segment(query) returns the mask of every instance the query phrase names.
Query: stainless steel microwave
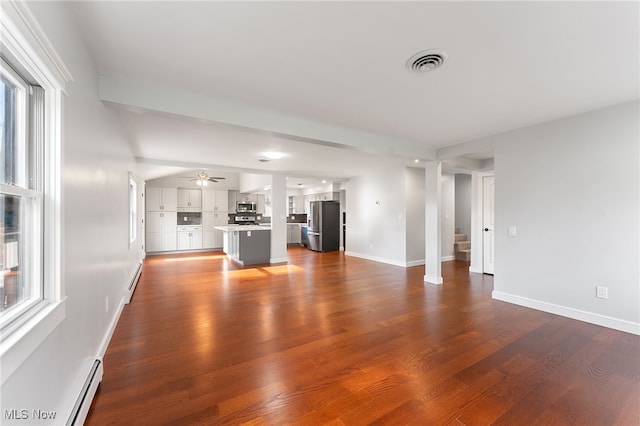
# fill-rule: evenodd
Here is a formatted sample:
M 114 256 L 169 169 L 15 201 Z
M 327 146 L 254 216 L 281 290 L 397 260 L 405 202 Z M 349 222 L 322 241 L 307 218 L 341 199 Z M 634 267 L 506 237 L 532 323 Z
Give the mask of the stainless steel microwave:
M 247 201 L 237 202 L 237 207 L 236 212 L 256 212 L 256 203 L 254 202 Z

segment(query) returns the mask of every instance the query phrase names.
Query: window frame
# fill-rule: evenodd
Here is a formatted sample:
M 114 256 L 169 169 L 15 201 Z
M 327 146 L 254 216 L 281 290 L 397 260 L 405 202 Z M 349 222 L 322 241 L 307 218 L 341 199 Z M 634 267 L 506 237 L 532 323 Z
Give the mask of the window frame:
M 29 296 L 26 300 L 0 314 L 0 338 L 20 326 L 21 318 L 44 300 L 43 253 L 43 197 L 41 180 L 43 163 L 42 156 L 44 142 L 38 125 L 34 121 L 40 119 L 44 105 L 42 96 L 33 96 L 34 90 L 40 92 L 40 88 L 36 88 L 20 75 L 5 58 L 0 57 L 0 65 L 9 81 L 20 90 L 16 103 L 16 131 L 18 143 L 17 164 L 18 181 L 13 185 L 0 183 L 0 191 L 2 195 L 20 198 L 21 243 L 24 247 L 24 254 L 22 270 L 24 290 Z
M 40 132 L 43 141 L 42 150 L 37 154 L 42 160 L 41 175 L 37 177 L 40 182 L 42 198 L 41 247 L 42 259 L 41 264 L 43 280 L 42 299 L 13 321 L 10 327 L 0 331 L 0 384 L 4 383 L 53 332 L 64 319 L 66 314 L 64 280 L 64 272 L 61 260 L 64 256 L 61 238 L 64 225 L 62 218 L 61 164 L 63 133 L 63 100 L 67 83 L 74 80 L 27 6 L 24 2 L 2 2 L 0 17 L 0 50 L 3 56 L 28 83 L 41 87 L 43 91 L 43 106 L 40 129 L 34 129 Z
M 137 184 L 133 174 L 129 172 L 128 182 L 129 208 L 129 248 L 131 248 L 134 244 L 137 239 L 137 207 L 138 197 Z

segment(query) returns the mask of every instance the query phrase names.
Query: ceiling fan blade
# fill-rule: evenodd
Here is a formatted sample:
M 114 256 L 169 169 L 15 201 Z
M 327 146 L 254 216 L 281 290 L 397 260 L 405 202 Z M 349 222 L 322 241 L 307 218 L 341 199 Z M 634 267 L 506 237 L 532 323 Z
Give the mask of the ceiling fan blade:
M 214 179 L 223 180 L 227 178 L 223 177 L 209 177 L 209 179 Z

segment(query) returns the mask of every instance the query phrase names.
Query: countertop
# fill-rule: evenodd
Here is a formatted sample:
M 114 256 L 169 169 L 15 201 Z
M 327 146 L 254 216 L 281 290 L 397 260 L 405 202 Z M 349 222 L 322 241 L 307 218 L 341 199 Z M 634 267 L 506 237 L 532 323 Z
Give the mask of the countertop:
M 226 232 L 233 231 L 262 231 L 271 230 L 271 227 L 267 225 L 223 225 L 219 226 L 215 226 L 214 229 L 221 230 Z

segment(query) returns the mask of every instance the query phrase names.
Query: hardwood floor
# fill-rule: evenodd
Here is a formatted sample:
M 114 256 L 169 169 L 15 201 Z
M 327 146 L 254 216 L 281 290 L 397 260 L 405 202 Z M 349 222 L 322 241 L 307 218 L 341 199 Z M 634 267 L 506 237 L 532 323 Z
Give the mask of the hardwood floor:
M 289 265 L 239 269 L 218 252 L 148 256 L 133 300 L 124 310 L 104 359 L 105 373 L 86 425 L 132 424 L 169 425 L 356 425 L 373 424 L 406 425 L 533 425 L 640 425 L 640 337 L 492 300 L 492 276 L 469 273 L 467 262 L 454 261 L 443 263 L 444 286 L 423 284 L 423 266 L 407 269 L 344 256 L 342 252 L 317 253 L 301 248 L 289 249 Z

